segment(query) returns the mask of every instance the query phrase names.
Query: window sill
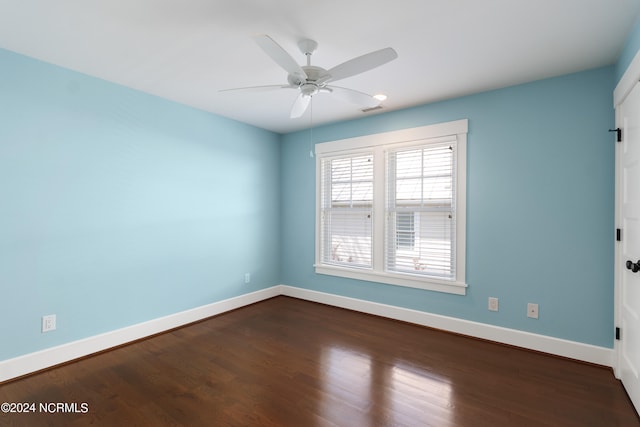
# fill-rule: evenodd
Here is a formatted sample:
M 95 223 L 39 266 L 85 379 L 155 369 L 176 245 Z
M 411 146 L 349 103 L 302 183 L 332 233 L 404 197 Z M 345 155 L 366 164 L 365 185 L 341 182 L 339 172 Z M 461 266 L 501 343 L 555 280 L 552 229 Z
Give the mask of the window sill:
M 422 289 L 459 295 L 466 295 L 467 284 L 462 282 L 455 282 L 430 278 L 413 278 L 397 274 L 367 270 L 357 270 L 325 265 L 315 265 L 315 272 L 318 274 L 329 275 L 392 285 Z

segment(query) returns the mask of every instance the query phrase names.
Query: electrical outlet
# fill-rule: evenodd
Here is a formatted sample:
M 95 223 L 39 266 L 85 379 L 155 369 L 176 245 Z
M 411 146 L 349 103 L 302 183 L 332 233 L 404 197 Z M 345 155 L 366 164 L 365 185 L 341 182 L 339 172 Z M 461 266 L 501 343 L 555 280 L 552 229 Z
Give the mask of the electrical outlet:
M 245 283 L 246 284 L 250 283 L 250 278 L 251 280 L 250 273 L 245 273 L 244 279 Z
M 52 331 L 56 329 L 56 316 L 55 314 L 53 315 L 47 315 L 42 317 L 42 333 Z
M 499 302 L 498 298 L 493 297 L 489 297 L 488 300 L 488 310 L 491 311 L 498 311 L 499 306 Z
M 529 318 L 533 318 L 538 319 L 539 312 L 538 309 L 538 304 L 532 303 L 528 303 L 527 310 L 527 315 Z

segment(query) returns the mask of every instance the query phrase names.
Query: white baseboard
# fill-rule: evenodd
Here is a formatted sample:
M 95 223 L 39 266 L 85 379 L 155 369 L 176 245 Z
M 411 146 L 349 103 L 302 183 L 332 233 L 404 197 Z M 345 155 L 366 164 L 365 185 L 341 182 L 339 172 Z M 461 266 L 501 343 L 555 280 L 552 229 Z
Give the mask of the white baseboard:
M 121 345 L 251 304 L 280 295 L 306 300 L 407 322 L 479 338 L 596 364 L 610 367 L 614 366 L 614 350 L 607 348 L 586 344 L 445 316 L 399 307 L 284 285 L 278 285 L 251 293 L 213 303 L 91 337 L 6 360 L 0 361 L 0 383 L 15 378 Z
M 268 288 L 206 305 L 112 331 L 14 358 L 0 361 L 0 383 L 15 378 L 95 353 L 102 351 L 156 334 L 197 321 L 251 304 L 280 295 L 280 285 Z
M 289 286 L 281 285 L 281 294 L 288 296 L 384 317 L 483 339 L 559 356 L 610 367 L 614 367 L 614 349 L 601 347 L 547 336 L 491 325 L 435 314 L 352 298 Z

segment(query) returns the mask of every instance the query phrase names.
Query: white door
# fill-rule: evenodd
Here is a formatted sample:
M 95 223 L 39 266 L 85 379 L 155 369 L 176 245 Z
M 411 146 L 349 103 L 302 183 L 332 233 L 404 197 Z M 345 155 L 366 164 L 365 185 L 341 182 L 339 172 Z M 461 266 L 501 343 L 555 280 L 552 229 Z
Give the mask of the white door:
M 636 84 L 624 101 L 617 109 L 617 123 L 622 129 L 622 141 L 616 144 L 616 172 L 617 200 L 616 205 L 618 226 L 621 230 L 621 242 L 617 243 L 616 254 L 616 306 L 618 325 L 621 329 L 621 336 L 618 345 L 618 374 L 636 408 L 640 413 L 640 84 Z

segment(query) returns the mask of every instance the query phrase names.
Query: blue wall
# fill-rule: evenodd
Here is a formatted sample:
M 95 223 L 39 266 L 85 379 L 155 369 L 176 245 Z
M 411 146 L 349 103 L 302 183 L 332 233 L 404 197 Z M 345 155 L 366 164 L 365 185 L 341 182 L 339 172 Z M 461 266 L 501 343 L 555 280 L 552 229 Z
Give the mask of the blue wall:
M 614 146 L 608 130 L 614 122 L 611 91 L 640 44 L 640 27 L 636 25 L 618 65 L 313 129 L 315 143 L 466 118 L 470 120 L 468 152 L 467 296 L 460 296 L 318 275 L 314 274 L 315 160 L 309 157 L 309 131 L 278 135 L 2 50 L 0 54 L 0 342 L 0 360 L 6 359 L 281 283 L 603 346 L 613 346 L 613 254 Z M 40 334 L 40 316 L 54 313 L 58 315 L 58 331 Z M 540 320 L 526 318 L 526 302 L 540 303 Z M 500 297 L 500 312 L 487 311 L 487 296 Z M 252 284 L 243 284 L 244 272 L 252 272 Z
M 310 143 L 308 131 L 285 135 L 282 144 L 282 280 L 284 284 L 388 304 L 608 347 L 613 345 L 614 144 L 608 130 L 615 121 L 611 101 L 614 84 L 614 66 L 603 68 L 366 118 L 317 128 L 313 132 L 315 143 L 465 118 L 469 118 L 467 213 L 467 296 L 460 296 L 314 274 L 314 208 L 315 186 L 314 161 L 308 154 Z M 526 318 L 527 302 L 539 303 L 541 317 L 537 320 Z M 488 296 L 500 298 L 500 312 L 487 311 Z
M 279 178 L 280 152 L 278 135 L 5 51 L 0 49 L 0 360 L 5 359 L 279 284 Z M 45 334 L 40 333 L 40 316 L 57 313 L 58 330 Z M 251 285 L 244 285 L 244 272 L 252 272 Z

